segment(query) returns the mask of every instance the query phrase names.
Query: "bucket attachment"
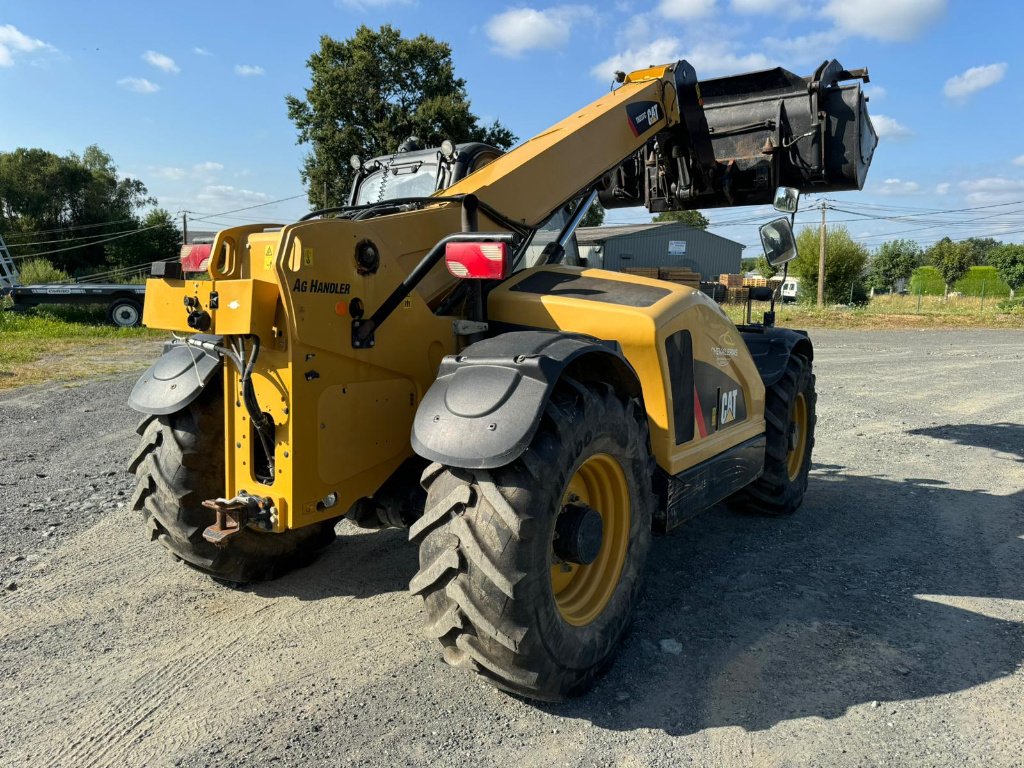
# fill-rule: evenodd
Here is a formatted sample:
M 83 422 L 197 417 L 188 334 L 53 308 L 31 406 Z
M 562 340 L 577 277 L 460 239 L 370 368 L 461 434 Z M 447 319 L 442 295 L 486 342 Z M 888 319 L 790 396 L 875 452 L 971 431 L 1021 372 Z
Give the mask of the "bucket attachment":
M 672 210 L 771 203 L 776 186 L 788 186 L 815 193 L 862 189 L 878 138 L 867 111 L 866 99 L 857 80 L 869 81 L 867 69 L 847 70 L 834 60 L 823 63 L 810 77 L 801 77 L 781 68 L 700 81 L 689 64 L 678 61 L 675 72 L 681 122 L 661 132 L 641 150 L 604 177 L 605 189 L 599 196 L 605 208 L 644 205 L 654 212 Z

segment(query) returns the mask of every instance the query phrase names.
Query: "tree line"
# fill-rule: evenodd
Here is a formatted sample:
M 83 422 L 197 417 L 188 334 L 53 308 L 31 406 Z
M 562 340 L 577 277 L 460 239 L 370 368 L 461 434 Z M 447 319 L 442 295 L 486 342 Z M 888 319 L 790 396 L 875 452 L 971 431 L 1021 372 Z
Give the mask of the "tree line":
M 826 239 L 824 299 L 828 303 L 846 303 L 864 301 L 871 291 L 894 292 L 921 267 L 933 267 L 942 279 L 947 293 L 975 266 L 991 266 L 1013 292 L 1024 287 L 1024 245 L 1002 242 L 992 238 L 973 237 L 958 241 L 945 237 L 928 247 L 923 247 L 913 240 L 897 239 L 885 242 L 872 253 L 867 246 L 854 239 L 845 227 L 838 225 L 827 228 Z M 798 257 L 790 263 L 789 273 L 800 279 L 801 293 L 804 297 L 816 297 L 817 291 L 820 247 L 820 230 L 816 227 L 803 227 L 797 234 Z M 757 270 L 765 277 L 773 277 L 779 272 L 762 257 L 756 261 Z
M 67 274 L 79 275 L 135 265 L 176 256 L 181 242 L 181 235 L 167 210 L 153 207 L 157 203 L 140 180 L 120 176 L 111 156 L 93 144 L 80 155 L 73 152 L 63 155 L 36 148 L 22 148 L 0 153 L 0 230 L 16 263 L 22 264 L 33 256 L 41 256 Z

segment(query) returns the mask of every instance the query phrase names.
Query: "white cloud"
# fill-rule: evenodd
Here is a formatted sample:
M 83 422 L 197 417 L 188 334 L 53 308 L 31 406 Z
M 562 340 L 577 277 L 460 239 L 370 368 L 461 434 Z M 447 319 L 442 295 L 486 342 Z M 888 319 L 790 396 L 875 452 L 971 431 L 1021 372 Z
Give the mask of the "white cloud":
M 944 86 L 944 92 L 947 97 L 959 101 L 963 101 L 973 94 L 979 91 L 994 85 L 1003 79 L 1008 66 L 1005 62 L 970 68 L 964 72 L 947 80 Z
M 864 93 L 872 100 L 879 100 L 884 99 L 887 95 L 887 90 L 881 86 L 870 84 L 863 88 Z
M 204 48 L 200 47 L 193 47 L 193 53 L 200 56 L 213 56 L 212 52 Z
M 951 184 L 947 182 L 943 182 L 938 184 L 937 183 L 935 190 L 936 194 L 944 196 L 948 194 L 951 188 Z
M 738 14 L 759 14 L 780 16 L 790 19 L 805 15 L 808 9 L 799 3 L 792 0 L 731 0 L 731 10 Z
M 987 177 L 961 182 L 960 186 L 968 193 L 966 198 L 969 203 L 979 205 L 1018 201 L 1024 198 L 1024 180 L 1001 177 Z
M 715 9 L 715 0 L 661 0 L 657 9 L 663 17 L 675 20 L 689 20 L 709 15 Z
M 500 54 L 514 57 L 529 49 L 551 49 L 563 46 L 568 42 L 573 24 L 594 17 L 594 11 L 590 7 L 581 5 L 563 5 L 541 10 L 530 8 L 513 9 L 492 17 L 486 24 L 486 33 L 495 45 L 495 51 Z
M 160 86 L 144 78 L 126 77 L 118 80 L 117 84 L 123 88 L 137 93 L 148 94 L 154 93 L 160 90 Z
M 267 194 L 246 189 L 242 189 L 229 185 L 206 185 L 196 194 L 196 201 L 210 208 L 215 211 L 230 210 L 260 203 L 269 202 L 272 198 Z
M 912 39 L 917 36 L 930 24 L 945 14 L 947 0 L 829 0 L 822 12 L 827 17 L 831 18 L 839 29 L 849 34 L 889 41 L 900 41 Z
M 170 56 L 151 50 L 147 50 L 141 57 L 144 61 L 157 68 L 167 73 L 180 73 L 180 68 Z
M 1013 159 L 1012 162 L 1015 165 L 1020 166 L 1024 166 L 1024 155 L 1020 155 Z
M 879 114 L 869 116 L 879 137 L 895 140 L 908 138 L 914 134 L 906 127 L 893 118 Z
M 898 178 L 888 178 L 876 190 L 878 195 L 894 196 L 915 194 L 920 191 L 920 186 L 917 182 L 911 181 L 903 181 Z
M 154 176 L 173 181 L 179 181 L 186 178 L 196 179 L 207 183 L 211 182 L 217 173 L 223 170 L 224 166 L 220 162 L 206 161 L 201 163 L 197 163 L 188 168 L 177 166 L 151 166 L 148 171 Z
M 655 65 L 673 63 L 682 58 L 692 64 L 701 79 L 743 71 L 764 69 L 773 66 L 773 61 L 761 53 L 737 54 L 731 50 L 729 44 L 721 40 L 697 44 L 685 50 L 680 39 L 673 37 L 662 37 L 654 40 L 648 45 L 626 50 L 607 59 L 592 68 L 592 74 L 602 80 L 609 80 L 615 71 L 629 71 Z
M 56 50 L 53 46 L 39 39 L 29 37 L 12 25 L 8 24 L 0 26 L 0 67 L 6 67 L 13 66 L 15 54 L 28 53 L 45 50 L 52 51 Z
M 833 57 L 835 47 L 842 41 L 843 35 L 837 30 L 833 29 L 808 34 L 792 38 L 766 38 L 763 42 L 765 46 L 773 51 L 783 60 L 792 64 L 797 64 L 809 62 L 816 64 Z
M 151 168 L 153 175 L 170 180 L 178 180 L 182 179 L 187 175 L 187 171 L 183 168 L 179 167 L 165 166 L 160 166 Z
M 236 74 L 243 77 L 258 76 L 264 75 L 265 71 L 261 66 L 246 64 L 239 65 L 235 65 L 234 70 Z

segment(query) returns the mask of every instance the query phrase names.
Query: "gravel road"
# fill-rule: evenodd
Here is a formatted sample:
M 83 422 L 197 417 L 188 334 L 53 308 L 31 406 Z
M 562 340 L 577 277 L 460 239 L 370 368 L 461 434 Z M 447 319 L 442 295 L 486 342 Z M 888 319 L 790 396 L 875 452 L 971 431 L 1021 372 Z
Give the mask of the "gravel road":
M 132 483 L 122 470 L 135 447 L 134 416 L 125 405 L 132 377 L 18 389 L 0 394 L 0 660 L 0 766 L 244 765 L 791 766 L 1021 766 L 1024 760 L 1024 349 L 1020 331 L 830 332 L 816 332 L 819 403 L 818 446 L 805 507 L 790 520 L 738 517 L 719 506 L 653 543 L 646 599 L 615 667 L 589 696 L 563 705 L 539 705 L 509 697 L 444 666 L 434 645 L 419 636 L 420 604 L 403 590 L 416 568 L 416 554 L 402 532 L 362 533 L 343 523 L 340 538 L 311 566 L 276 582 L 242 590 L 227 589 L 178 564 L 149 542 L 126 503 Z

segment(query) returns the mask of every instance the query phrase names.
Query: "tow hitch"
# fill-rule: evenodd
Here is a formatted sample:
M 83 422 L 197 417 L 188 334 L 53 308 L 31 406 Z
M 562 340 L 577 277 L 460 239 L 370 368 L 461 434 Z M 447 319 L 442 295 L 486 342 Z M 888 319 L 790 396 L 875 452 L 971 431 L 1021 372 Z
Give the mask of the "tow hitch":
M 218 498 L 203 501 L 203 506 L 216 512 L 216 521 L 204 530 L 202 538 L 218 546 L 226 546 L 231 538 L 241 532 L 251 524 L 257 524 L 265 530 L 270 531 L 278 520 L 277 510 L 270 498 L 249 495 L 243 491 L 232 499 Z

